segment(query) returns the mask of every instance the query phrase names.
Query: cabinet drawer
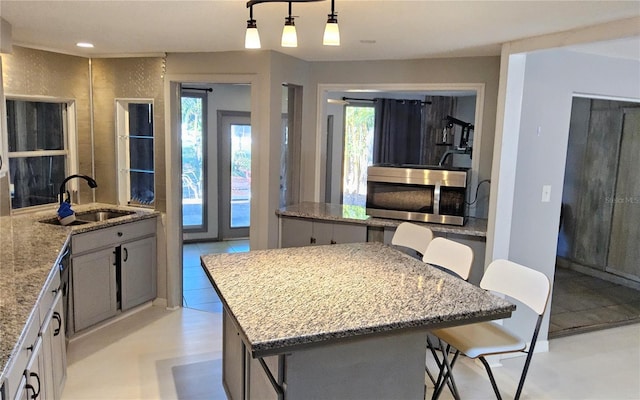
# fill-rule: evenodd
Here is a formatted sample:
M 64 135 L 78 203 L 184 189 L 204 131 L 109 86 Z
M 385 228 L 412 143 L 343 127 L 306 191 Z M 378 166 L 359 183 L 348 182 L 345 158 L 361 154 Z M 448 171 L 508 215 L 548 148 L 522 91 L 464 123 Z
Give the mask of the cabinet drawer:
M 38 336 L 40 325 L 38 310 L 34 310 L 26 324 L 18 344 L 15 354 L 12 355 L 7 368 L 7 376 L 4 389 L 8 399 L 14 399 L 16 394 L 25 385 L 21 381 L 34 348 Z
M 118 244 L 141 237 L 155 234 L 157 221 L 155 217 L 143 220 L 114 226 L 72 236 L 72 252 L 74 256 L 85 252 Z
M 60 289 L 60 273 L 57 264 L 52 270 L 46 282 L 40 297 L 38 304 L 39 309 L 40 321 L 44 321 L 53 304 L 55 298 L 57 294 Z

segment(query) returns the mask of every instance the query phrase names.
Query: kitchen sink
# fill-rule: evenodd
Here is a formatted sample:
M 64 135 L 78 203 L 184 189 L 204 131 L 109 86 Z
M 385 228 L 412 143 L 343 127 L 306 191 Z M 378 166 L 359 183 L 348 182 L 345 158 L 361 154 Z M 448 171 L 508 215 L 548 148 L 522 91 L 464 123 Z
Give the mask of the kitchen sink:
M 54 225 L 61 225 L 57 217 L 53 217 L 55 218 L 50 218 L 38 221 L 41 223 L 44 223 Z M 89 221 L 85 221 L 77 219 L 66 226 L 83 225 L 89 223 Z
M 134 214 L 134 211 L 116 210 L 95 210 L 91 211 L 80 212 L 76 213 L 76 220 L 66 226 L 83 225 L 89 223 L 106 221 L 111 219 L 116 218 L 122 217 Z M 50 218 L 38 221 L 41 223 L 45 223 L 55 225 L 61 225 L 57 218 L 56 217 Z
M 115 210 L 95 210 L 97 211 L 92 211 L 76 213 L 76 221 L 97 222 L 105 221 L 111 219 L 130 215 L 135 213 L 133 211 Z

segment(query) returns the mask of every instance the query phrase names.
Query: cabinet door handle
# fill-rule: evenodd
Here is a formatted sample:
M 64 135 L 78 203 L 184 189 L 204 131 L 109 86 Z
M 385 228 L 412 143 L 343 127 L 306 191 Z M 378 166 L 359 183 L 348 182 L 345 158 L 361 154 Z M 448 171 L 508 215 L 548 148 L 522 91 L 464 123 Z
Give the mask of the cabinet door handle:
M 117 236 L 120 237 L 124 236 L 123 235 L 123 233 L 121 232 L 117 232 Z
M 310 244 L 315 244 L 316 242 L 316 238 L 312 237 L 310 239 Z
M 52 316 L 52 318 L 56 320 L 58 322 L 58 326 L 55 330 L 54 328 L 54 336 L 58 336 L 60 333 L 62 326 L 62 320 L 60 315 L 58 312 L 54 312 Z
M 38 385 L 38 387 L 37 392 L 32 385 L 28 385 L 27 386 L 28 389 L 30 387 L 34 393 L 31 397 L 31 399 L 35 400 L 36 399 L 39 397 L 41 389 L 41 384 L 40 379 L 37 373 L 33 372 L 30 372 L 30 376 L 33 377 L 35 377 Z
M 128 251 L 126 247 L 123 247 L 124 255 L 123 262 L 126 262 L 128 259 Z
M 332 240 L 331 239 L 330 244 L 336 244 L 338 243 L 334 240 Z

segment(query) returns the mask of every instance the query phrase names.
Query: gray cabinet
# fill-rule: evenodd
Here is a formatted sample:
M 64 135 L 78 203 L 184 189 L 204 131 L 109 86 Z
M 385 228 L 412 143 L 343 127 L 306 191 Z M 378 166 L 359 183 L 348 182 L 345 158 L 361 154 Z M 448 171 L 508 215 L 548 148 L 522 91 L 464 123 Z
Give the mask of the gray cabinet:
M 153 299 L 156 297 L 156 239 L 155 236 L 122 244 L 120 253 L 121 261 L 121 307 L 124 312 L 131 308 Z
M 72 283 L 73 325 L 69 327 L 70 335 L 113 317 L 121 311 L 125 311 L 155 298 L 157 293 L 156 272 L 156 219 L 152 218 L 97 230 L 77 235 L 72 237 L 72 271 Z
M 62 389 L 66 378 L 66 346 L 63 316 L 62 297 L 62 293 L 59 292 L 52 307 L 45 320 L 42 326 L 41 335 L 43 342 L 43 364 L 44 368 L 43 375 L 45 392 L 48 398 L 57 400 L 61 398 Z
M 47 393 L 47 387 L 43 372 L 45 371 L 43 349 L 43 340 L 39 335 L 32 346 L 31 354 L 26 368 L 24 374 L 26 381 L 23 392 L 18 394 L 20 399 L 46 399 L 53 398 L 50 393 Z
M 323 221 L 299 218 L 292 218 L 280 217 L 280 247 L 298 247 L 312 245 L 323 245 L 343 243 L 355 243 L 367 241 L 367 225 Z
M 74 331 L 79 331 L 116 315 L 117 309 L 116 256 L 114 247 L 98 251 L 73 258 L 72 273 L 73 284 L 74 322 Z
M 60 277 L 58 268 L 54 267 L 46 283 L 32 312 L 18 343 L 18 350 L 9 362 L 7 376 L 3 386 L 2 399 L 31 399 L 35 398 L 56 400 L 60 398 L 66 374 L 66 343 L 64 333 L 64 322 L 62 316 L 62 293 L 60 289 Z
M 244 399 L 244 373 L 243 364 L 245 355 L 244 352 L 244 347 L 238 330 L 226 311 L 223 311 L 223 351 L 222 355 L 223 361 L 222 381 L 228 398 L 231 400 L 240 400 Z

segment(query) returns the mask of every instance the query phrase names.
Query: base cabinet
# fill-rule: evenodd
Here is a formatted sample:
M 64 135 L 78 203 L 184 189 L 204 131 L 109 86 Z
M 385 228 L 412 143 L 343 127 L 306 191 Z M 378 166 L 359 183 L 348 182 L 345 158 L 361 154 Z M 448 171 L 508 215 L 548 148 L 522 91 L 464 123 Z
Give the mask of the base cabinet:
M 156 270 L 156 220 L 153 218 L 89 232 L 72 237 L 71 256 L 72 315 L 68 332 L 71 335 L 114 317 L 121 311 L 125 311 L 155 298 L 157 293 Z
M 223 383 L 227 396 L 230 400 L 239 400 L 244 399 L 244 370 L 243 366 L 244 360 L 244 346 L 238 330 L 226 311 L 223 314 L 223 366 L 222 377 Z
M 66 343 L 63 316 L 62 299 L 61 293 L 59 293 L 53 306 L 45 320 L 42 326 L 41 336 L 43 343 L 43 370 L 41 375 L 44 382 L 41 382 L 44 392 L 48 395 L 42 398 L 56 399 L 60 399 L 66 376 Z
M 348 243 L 359 243 L 367 241 L 367 229 L 365 225 L 333 222 L 328 222 L 298 218 L 292 218 L 280 217 L 280 248 L 297 247 L 313 245 L 322 245 Z
M 120 254 L 121 260 L 121 285 L 122 289 L 121 293 L 122 299 L 120 308 L 124 311 L 139 305 L 156 297 L 156 240 L 155 236 L 127 243 L 122 245 Z
M 116 280 L 115 249 L 111 248 L 73 258 L 72 270 L 74 311 L 73 315 L 75 332 L 117 315 L 117 293 Z
M 12 358 L 8 367 L 7 377 L 2 386 L 2 400 L 27 399 L 34 399 L 57 400 L 61 398 L 61 394 L 66 376 L 66 341 L 64 333 L 64 321 L 62 317 L 62 293 L 60 289 L 60 280 L 59 271 L 56 266 L 51 273 L 19 341 L 18 350 Z

